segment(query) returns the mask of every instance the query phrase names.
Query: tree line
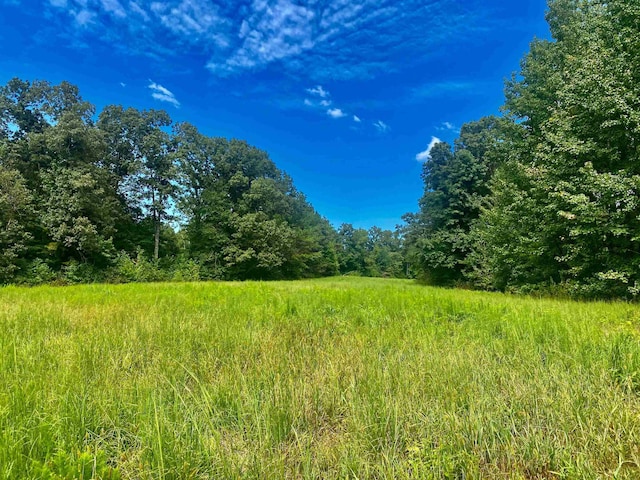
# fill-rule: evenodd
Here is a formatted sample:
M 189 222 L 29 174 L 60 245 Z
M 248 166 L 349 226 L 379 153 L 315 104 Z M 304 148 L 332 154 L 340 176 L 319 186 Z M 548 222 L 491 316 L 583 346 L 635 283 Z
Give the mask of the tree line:
M 401 241 L 397 234 L 375 228 L 368 231 L 344 225 L 337 232 L 325 218 L 321 217 L 265 152 L 242 141 L 205 136 L 189 123 L 174 123 L 165 111 L 106 106 L 100 113 L 80 96 L 78 88 L 67 81 L 55 86 L 47 82 L 13 79 L 0 88 L 0 284 L 15 283 L 224 279 L 283 279 L 325 276 L 346 273 L 373 275 L 402 275 L 405 271 L 401 255 Z
M 520 71 L 506 82 L 503 114 L 464 124 L 454 144 L 437 143 L 423 166 L 424 193 L 417 212 L 404 215 L 404 223 L 394 231 L 357 229 L 347 223 L 336 230 L 317 212 L 264 152 L 242 141 L 205 136 L 189 123 L 173 123 L 166 112 L 109 106 L 97 113 L 72 84 L 14 79 L 0 89 L 0 283 L 217 279 L 285 279 L 347 274 L 419 278 L 431 284 L 528 293 L 558 294 L 584 298 L 636 298 L 640 293 L 640 23 L 640 4 L 623 0 L 550 0 L 547 17 L 553 40 L 535 40 L 522 61 Z
M 464 125 L 454 145 L 437 144 L 423 167 L 425 189 L 417 213 L 405 215 L 405 248 L 417 274 L 425 280 L 439 285 L 464 285 L 491 290 L 553 293 L 585 298 L 635 298 L 640 292 L 640 101 L 640 3 L 626 0 L 551 0 L 547 16 L 553 40 L 535 40 L 521 63 L 521 70 L 506 83 L 506 99 L 501 117 L 490 117 Z

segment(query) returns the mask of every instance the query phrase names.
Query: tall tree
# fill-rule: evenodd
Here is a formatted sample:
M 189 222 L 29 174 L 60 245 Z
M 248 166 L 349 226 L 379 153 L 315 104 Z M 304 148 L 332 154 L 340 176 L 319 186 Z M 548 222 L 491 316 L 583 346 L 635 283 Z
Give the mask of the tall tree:
M 24 255 L 32 238 L 29 229 L 28 223 L 34 219 L 33 198 L 19 172 L 6 169 L 0 165 L 0 285 L 12 281 L 20 269 L 24 267 Z
M 153 258 L 157 261 L 159 257 L 160 239 L 163 222 L 169 218 L 169 207 L 174 188 L 175 169 L 171 153 L 172 147 L 170 135 L 166 130 L 171 124 L 171 119 L 166 112 L 157 110 L 141 111 L 132 108 L 124 109 L 118 106 L 104 108 L 97 125 L 105 134 L 109 148 L 106 158 L 108 167 L 121 179 L 118 183 L 118 189 L 125 198 L 133 213 L 147 214 L 150 218 L 153 226 Z
M 555 42 L 535 42 L 523 62 L 520 74 L 508 85 L 506 109 L 513 122 L 515 135 L 508 162 L 496 178 L 492 211 L 486 214 L 485 242 L 490 253 L 487 257 L 493 265 L 510 264 L 510 269 L 494 269 L 493 285 L 499 288 L 546 288 L 554 284 L 563 284 L 571 293 L 588 296 L 628 296 L 637 294 L 640 246 L 637 219 L 640 212 L 636 196 L 640 172 L 640 96 L 638 7 L 634 1 L 557 0 L 550 3 L 548 18 Z M 510 229 L 510 240 L 506 240 L 506 229 Z
M 241 141 L 203 136 L 190 124 L 178 124 L 170 131 L 171 121 L 166 112 L 107 106 L 94 124 L 94 107 L 82 99 L 76 86 L 63 82 L 59 85 L 15 79 L 0 89 L 0 214 L 0 282 L 16 279 L 18 273 L 37 276 L 37 282 L 59 277 L 74 281 L 104 278 L 125 279 L 155 279 L 168 278 L 160 269 L 194 267 L 204 278 L 298 278 L 338 273 L 337 232 L 317 213 L 287 175 L 279 170 L 266 153 Z M 167 220 L 178 211 L 183 224 L 180 233 L 174 232 Z M 380 258 L 391 264 L 380 241 Z M 149 264 L 141 251 L 155 260 Z M 168 257 L 181 256 L 175 262 Z
M 330 225 L 315 212 L 301 193 L 296 190 L 290 177 L 278 170 L 266 153 L 241 141 L 207 137 L 198 132 L 196 128 L 188 124 L 178 124 L 174 130 L 174 156 L 179 174 L 180 191 L 178 205 L 186 220 L 184 228 L 187 235 L 190 255 L 202 263 L 202 275 L 218 278 L 295 278 L 336 273 L 335 240 Z
M 188 241 L 188 254 L 202 265 L 202 272 L 205 277 L 221 278 L 225 276 L 226 272 L 223 250 L 231 241 L 232 230 L 230 226 L 234 203 L 228 190 L 228 183 L 232 174 L 232 166 L 228 165 L 229 159 L 229 142 L 225 139 L 208 137 L 202 134 L 192 124 L 182 123 L 174 126 L 174 153 L 180 187 L 177 206 L 184 216 L 186 224 L 184 228 Z
M 468 264 L 467 258 L 471 251 L 473 242 L 471 231 L 490 192 L 489 183 L 492 174 L 501 158 L 495 154 L 500 133 L 499 120 L 494 117 L 488 117 L 464 125 L 453 149 L 446 143 L 441 142 L 434 146 L 430 156 L 424 164 L 422 175 L 426 190 L 419 202 L 420 210 L 416 215 L 404 216 L 407 223 L 405 231 L 408 254 L 419 275 L 431 283 L 447 285 L 462 281 Z
M 90 120 L 87 112 L 93 108 L 74 104 L 68 108 L 56 107 L 58 120 L 41 133 L 31 133 L 29 137 L 31 158 L 48 158 L 49 164 L 40 174 L 41 221 L 53 243 L 49 247 L 49 251 L 55 254 L 60 263 L 70 259 L 106 265 L 113 254 L 112 238 L 117 229 L 118 221 L 121 217 L 109 173 L 101 164 L 106 148 L 103 137 Z M 63 97 L 60 104 L 67 102 Z

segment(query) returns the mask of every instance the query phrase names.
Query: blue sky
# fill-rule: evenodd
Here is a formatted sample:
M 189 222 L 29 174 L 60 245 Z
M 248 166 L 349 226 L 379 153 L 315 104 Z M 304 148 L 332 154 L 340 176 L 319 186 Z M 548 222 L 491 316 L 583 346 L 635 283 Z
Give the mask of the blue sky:
M 548 37 L 544 0 L 394 0 L 169 0 L 0 0 L 0 84 L 15 76 L 26 79 L 67 80 L 79 86 L 84 97 L 100 108 L 107 104 L 166 109 L 175 121 L 190 121 L 207 135 L 244 139 L 268 152 L 279 168 L 286 171 L 319 212 L 337 226 L 344 222 L 367 228 L 374 225 L 393 229 L 404 213 L 417 210 L 417 201 L 422 193 L 421 162 L 434 137 L 452 142 L 461 124 L 498 111 L 503 101 L 503 82 L 517 68 L 533 37 Z

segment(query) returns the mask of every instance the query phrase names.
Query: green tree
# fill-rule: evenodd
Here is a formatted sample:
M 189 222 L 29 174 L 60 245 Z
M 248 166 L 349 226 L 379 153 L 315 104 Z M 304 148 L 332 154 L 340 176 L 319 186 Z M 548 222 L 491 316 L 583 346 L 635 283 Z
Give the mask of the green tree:
M 639 173 L 640 95 L 638 6 L 633 2 L 620 1 L 557 0 L 550 3 L 548 18 L 555 42 L 536 41 L 522 63 L 521 73 L 508 84 L 506 110 L 512 123 L 511 150 L 494 184 L 493 208 L 484 215 L 484 259 L 492 278 L 489 283 L 498 288 L 528 289 L 547 288 L 559 284 L 577 296 L 636 296 L 640 262 L 637 255 L 640 251 L 636 195 Z
M 340 246 L 340 271 L 344 274 L 354 274 L 375 277 L 385 276 L 390 277 L 405 277 L 405 270 L 402 239 L 399 231 L 394 232 L 374 226 L 367 230 L 360 228 L 354 228 L 352 224 L 342 224 L 338 230 L 338 239 Z
M 157 110 L 141 111 L 132 108 L 124 109 L 119 106 L 109 106 L 102 112 L 97 125 L 107 139 L 108 151 L 105 157 L 107 166 L 115 175 L 118 180 L 116 187 L 124 199 L 138 225 L 144 226 L 143 218 L 146 214 L 151 219 L 153 244 L 152 256 L 156 262 L 159 257 L 163 224 L 170 218 L 169 209 L 175 188 L 174 181 L 176 173 L 171 152 L 173 147 L 169 133 L 165 130 L 171 125 L 171 119 L 166 112 Z
M 319 216 L 293 184 L 291 178 L 277 169 L 266 153 L 241 141 L 207 137 L 200 133 L 191 125 L 184 123 L 174 128 L 174 156 L 178 171 L 180 188 L 178 206 L 185 218 L 185 229 L 190 255 L 203 265 L 201 275 L 219 278 L 296 278 L 336 273 L 335 235 L 327 221 Z
M 24 254 L 32 237 L 29 232 L 28 223 L 33 220 L 33 197 L 26 187 L 25 182 L 19 172 L 6 169 L 0 165 L 0 284 L 7 283 L 13 280 L 20 269 L 24 267 Z
M 405 216 L 407 224 L 405 231 L 408 257 L 420 277 L 434 284 L 449 285 L 463 281 L 468 267 L 468 259 L 474 243 L 472 229 L 490 192 L 489 183 L 500 157 L 496 151 L 501 130 L 496 117 L 486 117 L 477 122 L 464 124 L 454 150 L 447 143 L 441 142 L 434 146 L 430 156 L 424 164 L 422 176 L 425 184 L 424 194 L 419 202 L 420 211 L 416 214 Z
M 117 224 L 121 216 L 116 192 L 112 188 L 109 172 L 103 168 L 102 161 L 106 148 L 103 136 L 81 111 L 72 109 L 62 113 L 57 122 L 40 133 L 30 133 L 29 138 L 32 158 L 48 157 L 49 166 L 41 171 L 39 190 L 41 222 L 52 242 L 47 247 L 49 252 L 56 255 L 56 260 L 63 263 L 71 259 L 105 266 L 114 253 L 112 239 L 117 229 Z
M 0 193 L 5 204 L 15 197 L 25 199 L 0 215 L 3 227 L 0 243 L 4 250 L 0 262 L 0 282 L 15 279 L 18 273 L 34 283 L 60 278 L 75 282 L 104 278 L 158 280 L 171 277 L 208 278 L 296 278 L 335 274 L 338 270 L 337 237 L 329 222 L 318 214 L 286 174 L 280 171 L 266 153 L 242 141 L 202 136 L 192 124 L 177 124 L 170 133 L 171 120 L 166 112 L 107 106 L 94 124 L 94 107 L 81 98 L 77 87 L 65 82 L 55 86 L 43 81 L 27 82 L 16 78 L 0 89 L 0 166 L 2 189 Z M 169 221 L 176 212 L 182 224 L 181 232 L 174 232 Z M 153 258 L 153 262 L 146 261 L 141 251 Z
M 223 251 L 230 243 L 233 230 L 231 226 L 234 202 L 227 188 L 233 167 L 229 163 L 229 142 L 225 139 L 208 137 L 200 133 L 194 126 L 187 123 L 182 123 L 174 126 L 174 153 L 178 174 L 179 189 L 177 206 L 184 216 L 188 254 L 204 267 L 202 273 L 205 277 L 222 278 L 227 274 Z

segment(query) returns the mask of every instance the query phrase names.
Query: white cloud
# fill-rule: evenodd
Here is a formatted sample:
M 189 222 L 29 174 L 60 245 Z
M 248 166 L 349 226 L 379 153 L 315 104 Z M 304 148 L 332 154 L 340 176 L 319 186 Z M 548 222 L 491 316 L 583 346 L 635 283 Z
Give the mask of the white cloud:
M 315 46 L 313 31 L 314 10 L 289 0 L 278 0 L 270 2 L 266 0 L 253 0 L 251 7 L 251 13 L 243 20 L 238 36 L 241 42 L 234 52 L 223 61 L 212 61 L 207 65 L 213 72 L 224 75 L 240 70 L 252 69 L 277 61 L 296 56 Z
M 86 9 L 81 10 L 76 12 L 72 12 L 77 25 L 84 27 L 88 25 L 93 23 L 96 16 L 96 14 Z
M 127 16 L 126 12 L 118 0 L 101 0 L 102 7 L 105 11 L 114 15 L 114 16 L 123 18 Z
M 435 0 L 429 3 L 422 0 L 361 0 L 357 2 L 350 0 L 250 0 L 238 10 L 242 18 L 233 21 L 233 28 L 237 33 L 230 43 L 230 49 L 222 54 L 214 54 L 208 66 L 215 74 L 226 76 L 265 67 L 273 63 L 278 63 L 287 70 L 310 73 L 313 78 L 345 78 L 370 77 L 379 71 L 394 68 L 388 58 L 400 58 L 401 53 L 414 52 L 411 56 L 403 55 L 414 63 L 423 59 L 423 55 L 415 55 L 416 49 L 421 52 L 430 52 L 427 46 L 446 43 L 453 35 L 465 35 L 474 29 L 475 12 L 460 8 L 459 3 L 454 0 Z M 426 22 L 430 27 L 429 35 L 425 37 L 422 31 Z M 460 32 L 459 23 L 463 19 L 466 25 L 465 32 Z
M 307 106 L 314 107 L 320 109 L 326 110 L 326 113 L 333 118 L 341 118 L 347 115 L 339 108 L 328 109 L 334 102 L 330 99 L 331 95 L 330 92 L 320 85 L 316 85 L 315 87 L 307 88 L 306 92 L 311 95 L 313 99 L 306 98 L 303 103 Z
M 150 21 L 150 17 L 146 10 L 141 7 L 137 2 L 131 1 L 129 3 L 129 7 L 131 11 L 139 16 L 146 22 Z
M 161 60 L 190 53 L 208 55 L 223 50 L 229 46 L 229 39 L 234 18 L 227 13 L 221 13 L 221 2 L 208 0 L 48 0 L 53 12 L 72 17 L 73 22 L 63 19 L 57 25 L 66 35 L 82 37 L 83 44 L 90 33 L 96 39 L 128 54 L 149 56 Z M 61 20 L 54 16 L 53 20 Z
M 317 85 L 317 86 L 312 88 L 308 88 L 306 91 L 311 94 L 315 96 L 317 96 L 324 99 L 330 96 L 330 93 L 324 89 L 321 85 Z
M 423 162 L 429 160 L 431 155 L 431 152 L 435 145 L 441 142 L 441 140 L 437 137 L 433 136 L 426 150 L 425 150 L 421 152 L 416 155 L 416 160 L 419 161 Z
M 305 97 L 304 104 L 307 106 L 319 108 L 326 108 L 332 105 L 332 101 L 328 99 L 319 100 L 319 102 L 317 99 L 313 100 Z
M 458 130 L 456 126 L 453 123 L 449 122 L 444 122 L 439 126 L 437 128 L 438 131 L 446 131 L 457 132 Z
M 181 105 L 180 104 L 175 97 L 170 96 L 159 93 L 152 93 L 152 97 L 155 99 L 160 101 L 169 103 L 173 105 L 177 108 Z
M 85 36 L 91 34 L 94 39 L 130 54 L 150 56 L 165 61 L 187 55 L 197 58 L 204 55 L 208 58 L 207 67 L 216 75 L 229 76 L 274 65 L 282 72 L 295 74 L 297 78 L 332 79 L 370 78 L 382 71 L 397 71 L 405 67 L 407 63 L 418 64 L 455 36 L 459 39 L 486 27 L 486 12 L 475 5 L 462 7 L 457 0 L 359 0 L 248 0 L 225 2 L 221 0 L 45 0 L 50 6 L 48 10 L 56 27 L 50 31 L 79 36 L 85 44 Z M 415 97 L 433 97 L 443 92 L 474 91 L 465 83 L 430 84 L 413 92 Z M 429 25 L 429 35 L 424 35 L 425 25 Z M 461 20 L 466 25 L 463 32 L 459 27 Z M 311 98 L 327 99 L 316 95 Z
M 390 130 L 390 127 L 381 120 L 377 120 L 379 121 L 373 123 L 373 124 L 380 132 L 384 133 Z
M 157 91 L 164 95 L 169 96 L 174 96 L 174 94 L 166 88 L 161 85 L 157 84 L 154 82 L 150 80 L 150 85 L 147 87 L 153 90 Z
M 347 114 L 340 109 L 338 108 L 333 108 L 335 109 L 331 109 L 327 110 L 327 114 L 333 118 L 337 119 L 340 118 L 347 116 Z
M 353 121 L 360 124 L 361 120 L 357 115 L 353 115 Z
M 172 104 L 174 107 L 178 108 L 180 105 L 180 103 L 172 92 L 166 88 L 152 81 L 150 81 L 148 88 L 152 90 L 152 96 L 154 99 Z
M 229 20 L 220 14 L 219 7 L 205 0 L 181 0 L 179 4 L 172 6 L 167 2 L 153 2 L 150 6 L 151 11 L 156 14 L 162 24 L 172 32 L 190 43 L 201 41 L 210 42 L 218 48 L 223 48 L 229 46 L 229 39 L 225 33 L 229 24 Z

